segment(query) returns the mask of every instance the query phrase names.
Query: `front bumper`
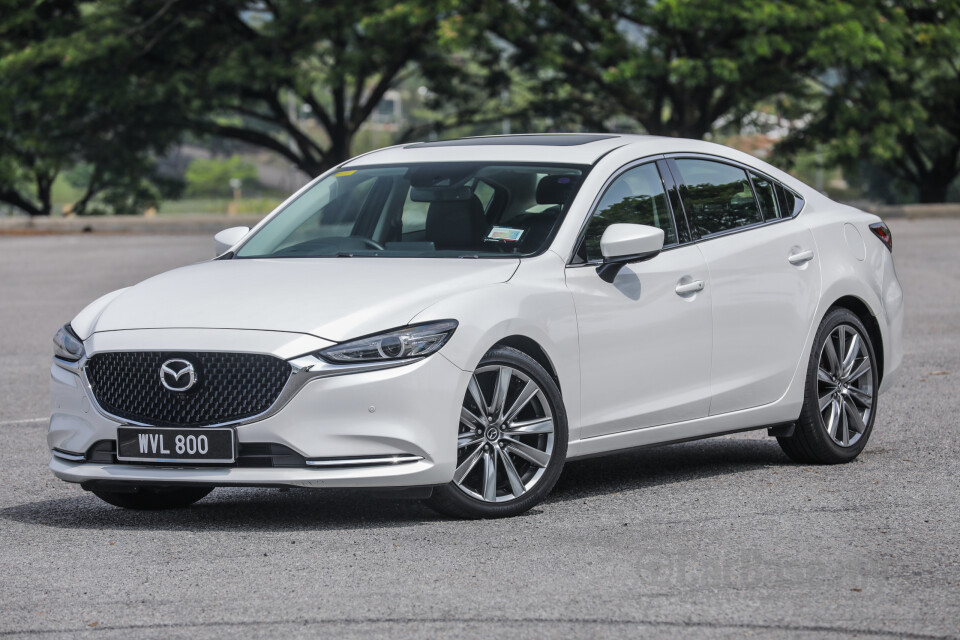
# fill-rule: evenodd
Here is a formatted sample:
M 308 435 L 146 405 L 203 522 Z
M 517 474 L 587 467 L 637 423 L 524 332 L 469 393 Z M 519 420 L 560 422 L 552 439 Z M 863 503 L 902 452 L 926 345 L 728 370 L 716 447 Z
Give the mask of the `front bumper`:
M 445 484 L 452 479 L 456 461 L 456 442 L 460 408 L 470 374 L 458 368 L 438 353 L 421 361 L 390 369 L 316 378 L 306 383 L 279 411 L 259 421 L 234 426 L 237 443 L 272 443 L 287 447 L 307 460 L 303 468 L 164 464 L 152 465 L 92 462 L 68 458 L 81 458 L 98 442 L 116 440 L 116 429 L 123 423 L 100 412 L 80 376 L 55 364 L 51 367 L 52 412 L 47 445 L 55 452 L 49 466 L 57 478 L 70 482 L 119 482 L 140 483 L 318 487 L 400 487 Z M 363 465 L 350 464 L 360 458 L 369 460 Z
M 218 467 L 209 465 L 205 467 L 147 466 L 71 462 L 54 456 L 48 465 L 58 479 L 73 483 L 118 483 L 172 485 L 245 486 L 275 486 L 317 488 L 330 487 L 406 487 L 444 484 L 452 479 L 452 469 L 448 476 L 436 465 L 426 460 L 410 463 L 366 467 L 355 469 L 265 468 Z

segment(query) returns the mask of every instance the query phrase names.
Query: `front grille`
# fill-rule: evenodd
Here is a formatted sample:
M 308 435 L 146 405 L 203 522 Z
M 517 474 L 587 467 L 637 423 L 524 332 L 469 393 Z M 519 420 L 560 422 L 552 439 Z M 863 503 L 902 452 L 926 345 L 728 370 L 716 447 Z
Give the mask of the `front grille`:
M 269 355 L 213 352 L 178 353 L 168 352 L 106 352 L 92 355 L 85 366 L 86 375 L 96 400 L 105 411 L 118 417 L 144 424 L 160 426 L 205 426 L 241 420 L 264 412 L 277 400 L 291 372 L 291 367 L 287 362 Z M 170 359 L 181 359 L 192 363 L 196 372 L 196 383 L 187 391 L 170 391 L 162 385 L 160 376 L 161 366 Z

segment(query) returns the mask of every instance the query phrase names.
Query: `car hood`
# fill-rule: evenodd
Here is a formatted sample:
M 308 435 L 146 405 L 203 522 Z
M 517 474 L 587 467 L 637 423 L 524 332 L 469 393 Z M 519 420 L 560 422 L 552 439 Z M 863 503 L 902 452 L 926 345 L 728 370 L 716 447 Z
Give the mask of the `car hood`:
M 427 259 L 355 258 L 241 259 L 210 261 L 169 271 L 120 292 L 107 303 L 91 327 L 92 332 L 158 328 L 220 328 L 264 330 L 305 333 L 336 342 L 407 324 L 419 312 L 451 293 L 508 281 L 519 265 L 518 259 Z

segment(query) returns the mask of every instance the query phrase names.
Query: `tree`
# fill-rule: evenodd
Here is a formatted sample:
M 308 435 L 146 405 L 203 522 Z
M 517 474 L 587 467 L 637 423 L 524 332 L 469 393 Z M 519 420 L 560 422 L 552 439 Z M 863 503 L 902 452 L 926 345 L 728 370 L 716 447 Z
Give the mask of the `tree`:
M 781 147 L 783 153 L 823 145 L 830 161 L 842 163 L 851 170 L 864 161 L 914 189 L 920 202 L 945 202 L 950 184 L 960 175 L 960 4 L 955 0 L 918 1 L 877 3 L 882 12 L 863 26 L 879 44 L 876 55 L 863 59 L 836 59 L 832 61 L 837 76 L 832 81 L 820 83 L 817 99 L 811 105 L 812 121 L 787 139 Z
M 422 77 L 442 102 L 463 95 L 466 75 L 477 75 L 471 86 L 485 86 L 494 81 L 495 69 L 474 67 L 461 54 L 471 47 L 477 56 L 491 46 L 463 20 L 456 0 L 356 0 L 351 2 L 319 3 L 308 0 L 198 0 L 188 3 L 160 0 L 131 3 L 124 0 L 106 0 L 100 8 L 122 23 L 128 47 L 123 53 L 138 71 L 164 85 L 179 85 L 182 94 L 167 115 L 188 131 L 235 140 L 276 153 L 310 176 L 351 157 L 353 139 L 388 91 L 411 77 Z M 471 116 L 482 114 L 487 95 L 472 95 Z
M 311 176 L 351 157 L 353 139 L 389 90 L 412 78 L 426 83 L 432 129 L 501 117 L 499 51 L 463 18 L 457 0 L 358 0 L 354 2 L 320 3 L 309 0 L 100 0 L 96 2 L 77 0 L 1 0 L 0 37 L 0 199 L 33 215 L 50 213 L 52 183 L 62 170 L 81 165 L 88 166 L 89 183 L 73 209 L 81 213 L 109 189 L 117 202 L 117 189 L 147 193 L 154 159 L 186 133 L 236 141 L 280 155 Z
M 164 97 L 157 87 L 144 85 L 104 53 L 111 50 L 110 38 L 122 40 L 122 34 L 112 32 L 110 22 L 88 22 L 89 6 L 73 0 L 50 0 L 43 2 L 4 0 L 0 32 L 0 200 L 32 215 L 48 215 L 52 207 L 52 186 L 60 172 L 82 164 L 86 169 L 81 195 L 71 208 L 83 214 L 97 196 L 109 191 L 150 192 L 146 185 L 152 178 L 153 155 L 167 147 L 179 134 L 153 117 L 162 112 Z M 114 193 L 111 202 L 124 201 Z
M 542 113 L 561 125 L 605 131 L 624 117 L 650 134 L 703 138 L 723 116 L 738 118 L 753 109 L 758 101 L 783 92 L 794 92 L 803 82 L 802 77 L 818 69 L 820 50 L 831 48 L 845 50 L 855 44 L 861 16 L 852 2 L 825 3 L 813 0 L 762 1 L 690 0 L 522 0 L 499 4 L 489 26 L 514 48 L 514 61 L 540 78 Z

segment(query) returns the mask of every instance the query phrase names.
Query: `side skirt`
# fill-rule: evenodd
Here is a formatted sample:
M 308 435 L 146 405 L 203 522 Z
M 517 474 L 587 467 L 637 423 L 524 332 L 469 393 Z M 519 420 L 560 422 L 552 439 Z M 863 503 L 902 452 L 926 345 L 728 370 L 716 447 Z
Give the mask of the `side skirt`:
M 569 444 L 567 459 L 581 459 L 626 450 L 684 442 L 741 432 L 763 429 L 772 429 L 769 436 L 785 435 L 784 431 L 800 416 L 801 402 L 787 406 L 775 404 L 678 423 L 650 427 L 578 440 Z M 785 421 L 785 416 L 794 416 L 792 420 Z

